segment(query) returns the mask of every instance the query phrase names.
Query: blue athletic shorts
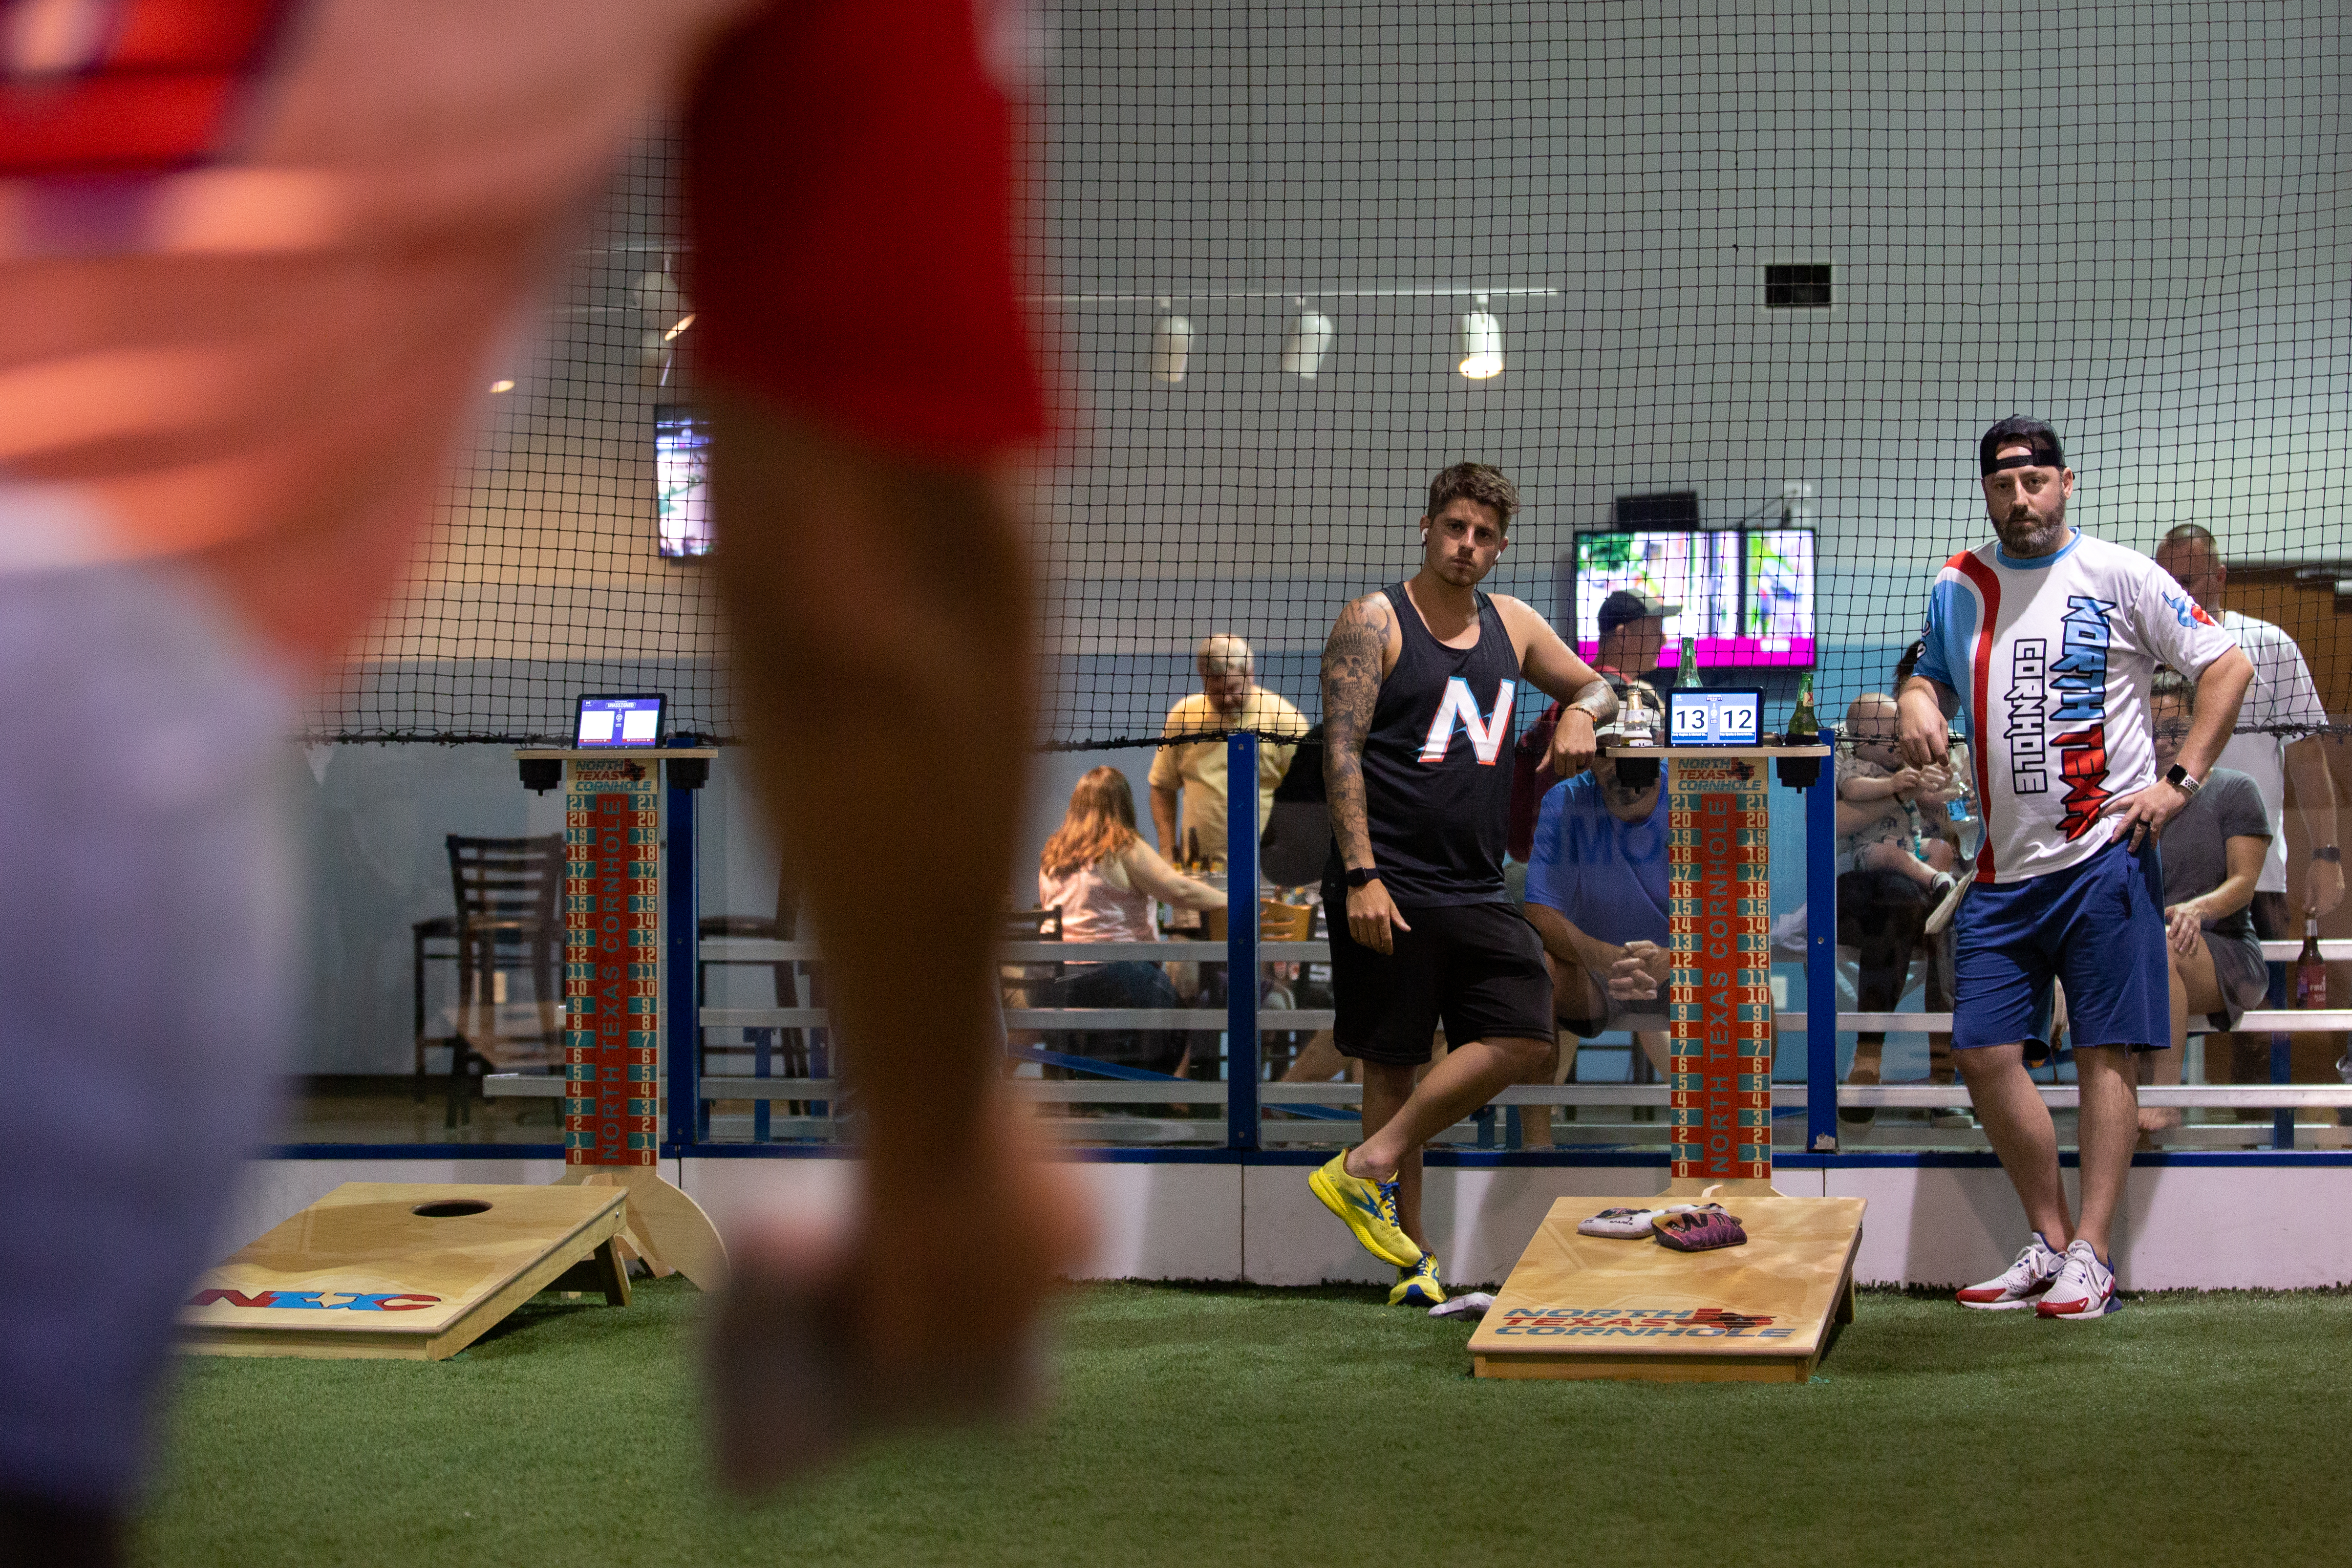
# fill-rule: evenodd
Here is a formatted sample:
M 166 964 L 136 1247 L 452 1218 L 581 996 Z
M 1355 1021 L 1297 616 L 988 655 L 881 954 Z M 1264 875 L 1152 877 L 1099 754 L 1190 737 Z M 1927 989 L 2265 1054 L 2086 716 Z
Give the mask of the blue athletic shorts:
M 2126 1046 L 2135 1049 L 2169 1048 L 2169 991 L 2159 853 L 2153 839 L 2135 853 L 2119 839 L 2074 867 L 2023 881 L 1974 887 L 1957 910 L 1954 1049 L 2049 1039 L 2053 976 L 2065 986 L 2071 1038 L 2080 1046 Z

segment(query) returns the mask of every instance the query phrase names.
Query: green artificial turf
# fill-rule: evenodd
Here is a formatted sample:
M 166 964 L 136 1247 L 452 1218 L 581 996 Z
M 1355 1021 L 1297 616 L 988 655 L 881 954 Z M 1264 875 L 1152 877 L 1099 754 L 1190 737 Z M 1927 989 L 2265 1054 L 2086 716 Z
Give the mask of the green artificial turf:
M 643 1288 L 633 1307 L 535 1305 L 456 1360 L 439 1363 L 191 1359 L 140 1561 L 170 1565 L 639 1563 L 1236 1564 L 1599 1563 L 2179 1563 L 2342 1561 L 2347 1358 L 2352 1297 L 2338 1292 L 2152 1296 L 2094 1325 L 1964 1311 L 1944 1300 L 1869 1291 L 1813 1382 L 1802 1386 L 1477 1381 L 1468 1376 L 1468 1322 L 1386 1308 L 1371 1291 L 1114 1285 L 1082 1289 L 1062 1324 L 1059 1396 L 1045 1418 L 1013 1436 L 905 1438 L 757 1510 L 717 1500 L 704 1480 L 689 1376 L 695 1292 L 671 1281 Z

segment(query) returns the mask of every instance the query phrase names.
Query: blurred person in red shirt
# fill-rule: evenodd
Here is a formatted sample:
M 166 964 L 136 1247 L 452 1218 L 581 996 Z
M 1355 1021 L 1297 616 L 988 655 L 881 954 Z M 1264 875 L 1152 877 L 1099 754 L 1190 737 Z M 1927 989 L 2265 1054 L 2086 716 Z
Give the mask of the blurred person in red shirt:
M 116 1561 L 169 1364 L 173 1315 L 210 1254 L 240 1162 L 266 1141 L 297 994 L 293 847 L 274 778 L 302 704 L 396 584 L 421 539 L 449 456 L 478 420 L 496 349 L 528 321 L 627 142 L 658 111 L 686 116 L 690 289 L 712 420 L 719 588 L 730 612 L 734 677 L 772 824 L 804 883 L 870 1115 L 866 1194 L 847 1233 L 820 1237 L 772 1215 L 738 1233 L 718 1353 L 721 1473 L 747 1489 L 821 1457 L 866 1426 L 1017 1399 L 1039 1300 L 1085 1246 L 1075 1202 L 1013 1121 L 997 1085 L 989 955 L 1006 893 L 1034 710 L 1034 572 L 1003 475 L 1046 427 L 1013 235 L 1021 14 L 971 0 L 54 0 L 10 8 L 0 39 L 0 712 L 58 744 L 9 750 L 0 824 L 0 1044 L 12 1072 L 0 1130 L 19 1164 L 20 1238 L 44 1264 L 0 1282 L 0 1536 L 40 1562 Z M 876 884 L 929 888 L 925 987 L 899 983 L 898 916 L 863 894 Z M 978 764 L 950 780 L 929 764 L 942 746 Z M 818 1310 L 855 1278 L 856 1316 Z

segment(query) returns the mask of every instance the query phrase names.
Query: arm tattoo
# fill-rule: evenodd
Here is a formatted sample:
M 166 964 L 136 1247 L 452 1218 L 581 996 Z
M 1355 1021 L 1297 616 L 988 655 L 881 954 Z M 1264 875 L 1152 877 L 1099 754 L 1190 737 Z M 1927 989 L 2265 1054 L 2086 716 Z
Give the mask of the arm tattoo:
M 1617 698 L 1604 678 L 1596 677 L 1579 689 L 1575 697 L 1567 706 L 1583 710 L 1591 717 L 1596 727 L 1605 724 L 1616 716 L 1618 710 Z
M 1371 595 L 1347 606 L 1328 638 L 1320 670 L 1325 735 L 1324 765 L 1328 814 L 1344 864 L 1353 868 L 1373 866 L 1361 763 L 1382 673 L 1381 665 L 1392 616 L 1384 596 Z

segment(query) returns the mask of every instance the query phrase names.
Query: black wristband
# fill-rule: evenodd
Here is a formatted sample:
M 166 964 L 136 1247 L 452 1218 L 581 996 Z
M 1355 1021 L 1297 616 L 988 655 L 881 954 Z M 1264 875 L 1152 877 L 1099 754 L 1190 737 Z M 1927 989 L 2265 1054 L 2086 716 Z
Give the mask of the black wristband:
M 2340 847 L 2334 844 L 2313 849 L 2312 859 L 2316 861 L 2341 865 L 2342 854 Z
M 1360 889 L 1380 879 L 1380 874 L 1376 868 L 1353 868 L 1346 869 L 1345 879 L 1350 889 Z

